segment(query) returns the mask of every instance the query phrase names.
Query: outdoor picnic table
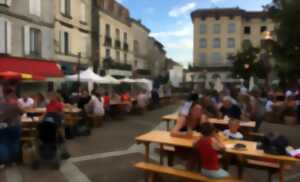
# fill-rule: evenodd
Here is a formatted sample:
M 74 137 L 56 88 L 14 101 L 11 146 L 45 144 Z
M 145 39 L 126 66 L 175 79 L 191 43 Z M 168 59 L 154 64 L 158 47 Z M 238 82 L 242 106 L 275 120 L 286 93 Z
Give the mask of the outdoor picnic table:
M 29 113 L 42 114 L 46 113 L 46 108 L 29 108 L 31 109 L 27 109 L 26 112 Z M 64 113 L 74 113 L 76 114 L 81 112 L 82 110 L 76 107 L 65 107 L 64 109 Z
M 250 141 L 232 140 L 228 139 L 224 141 L 226 148 L 224 153 L 232 154 L 241 157 L 248 157 L 263 158 L 277 161 L 279 164 L 279 181 L 284 182 L 284 176 L 283 174 L 285 165 L 290 164 L 295 164 L 296 162 L 300 162 L 300 160 L 293 157 L 282 155 L 277 155 L 267 154 L 262 150 L 257 149 L 257 142 Z M 149 163 L 149 145 L 152 143 L 159 144 L 161 150 L 165 146 L 181 147 L 188 148 L 193 148 L 194 143 L 202 136 L 198 133 L 194 133 L 194 136 L 191 138 L 187 138 L 171 137 L 170 132 L 164 131 L 152 131 L 145 134 L 139 136 L 135 138 L 136 142 L 139 144 L 144 144 L 145 148 L 145 161 Z M 237 150 L 232 147 L 237 143 L 246 145 L 246 150 Z M 160 158 L 160 164 L 162 165 L 163 157 L 161 153 Z
M 166 115 L 162 117 L 162 120 L 166 122 L 167 126 L 167 131 L 171 130 L 170 129 L 170 122 L 176 122 L 178 118 L 178 113 L 174 113 L 172 114 Z M 209 118 L 209 122 L 213 124 L 218 125 L 227 126 L 229 122 L 224 119 L 213 118 Z M 255 128 L 256 126 L 256 122 L 254 121 L 241 121 L 240 123 L 240 127 L 243 128 Z

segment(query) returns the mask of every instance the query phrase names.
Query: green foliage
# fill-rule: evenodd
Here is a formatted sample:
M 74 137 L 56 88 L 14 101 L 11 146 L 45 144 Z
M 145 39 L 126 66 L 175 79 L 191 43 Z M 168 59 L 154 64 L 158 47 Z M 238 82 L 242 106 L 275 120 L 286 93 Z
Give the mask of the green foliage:
M 276 62 L 277 66 L 276 67 L 280 75 L 285 76 L 289 79 L 294 79 L 300 77 L 300 15 L 300 0 L 273 0 L 274 2 L 266 6 L 266 8 L 275 22 L 278 24 L 277 28 L 275 31 L 277 39 L 274 45 L 273 52 Z
M 258 54 L 260 53 L 260 49 L 252 46 L 252 44 L 248 41 L 244 41 L 242 46 L 242 50 L 240 51 L 235 55 L 229 56 L 231 57 L 227 58 L 233 62 L 232 70 L 232 76 L 236 78 L 242 78 L 246 80 L 247 80 L 252 76 L 256 76 L 260 78 L 265 78 L 266 75 L 261 73 L 264 73 L 264 68 L 262 64 L 258 61 Z

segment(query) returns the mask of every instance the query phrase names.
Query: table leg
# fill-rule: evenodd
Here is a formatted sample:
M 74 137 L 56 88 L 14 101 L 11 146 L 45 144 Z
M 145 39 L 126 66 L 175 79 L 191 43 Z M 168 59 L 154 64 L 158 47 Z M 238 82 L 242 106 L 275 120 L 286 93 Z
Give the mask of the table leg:
M 284 162 L 279 162 L 280 167 L 279 170 L 279 182 L 284 182 Z
M 168 121 L 166 121 L 166 127 L 167 131 L 170 131 L 170 122 Z
M 145 162 L 148 162 L 149 160 L 149 152 L 150 148 L 149 147 L 149 143 L 144 143 L 145 147 Z
M 163 165 L 163 144 L 160 144 L 160 164 Z

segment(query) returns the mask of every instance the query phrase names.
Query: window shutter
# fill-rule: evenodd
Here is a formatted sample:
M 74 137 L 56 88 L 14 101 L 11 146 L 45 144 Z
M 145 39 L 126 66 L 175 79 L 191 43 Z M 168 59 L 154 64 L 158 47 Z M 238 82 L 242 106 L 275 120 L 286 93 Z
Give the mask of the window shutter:
M 41 16 L 41 0 L 35 0 L 36 4 L 35 5 L 36 10 L 35 8 L 35 13 L 37 16 Z
M 66 13 L 65 8 L 66 10 L 65 4 L 65 0 L 60 0 L 60 9 L 61 13 L 65 14 Z
M 0 19 L 0 41 L 1 39 L 0 44 L 0 53 L 5 53 L 6 51 L 6 47 L 5 42 L 7 42 L 2 40 L 5 40 L 6 36 L 5 34 L 6 30 L 6 26 L 5 19 L 1 18 Z
M 30 53 L 30 27 L 28 26 L 24 26 L 24 53 L 25 55 L 29 55 Z
M 34 0 L 29 0 L 29 10 L 30 14 L 33 14 L 34 16 L 35 12 L 35 4 Z
M 64 40 L 65 40 L 64 36 L 64 32 L 62 30 L 60 33 L 60 51 L 61 53 L 65 53 L 65 44 Z
M 10 21 L 6 21 L 7 23 L 6 22 L 7 28 L 6 26 L 7 30 L 7 53 L 10 54 L 11 52 L 11 47 L 12 47 L 11 43 L 12 41 L 11 42 L 12 38 L 11 34 L 12 36 L 11 31 L 11 22 Z
M 79 51 L 81 52 L 83 57 L 86 57 L 86 53 L 87 47 L 86 48 L 87 44 L 87 38 L 85 37 L 87 37 L 83 32 L 81 36 L 82 36 L 81 50 Z
M 82 1 L 81 4 L 80 8 L 81 10 L 80 9 L 81 17 L 82 18 L 80 18 L 82 22 L 86 22 L 86 7 L 84 3 Z
M 72 43 L 71 39 L 72 41 L 71 34 L 72 33 L 68 33 L 68 44 L 67 42 L 68 46 L 68 53 L 70 54 L 74 53 L 72 51 Z
M 10 8 L 11 4 L 11 0 L 6 0 L 6 2 L 7 6 L 9 6 Z M 4 0 L 4 1 L 5 1 L 5 0 Z

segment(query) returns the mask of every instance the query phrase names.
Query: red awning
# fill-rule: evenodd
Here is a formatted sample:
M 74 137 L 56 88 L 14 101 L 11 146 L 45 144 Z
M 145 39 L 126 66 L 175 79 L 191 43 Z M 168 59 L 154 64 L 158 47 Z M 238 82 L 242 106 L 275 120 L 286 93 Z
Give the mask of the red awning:
M 14 72 L 23 73 L 29 74 L 42 77 L 63 77 L 63 74 L 61 70 L 57 64 L 53 61 L 40 60 L 24 58 L 8 57 L 7 56 L 1 57 L 0 55 L 0 72 L 10 71 Z

